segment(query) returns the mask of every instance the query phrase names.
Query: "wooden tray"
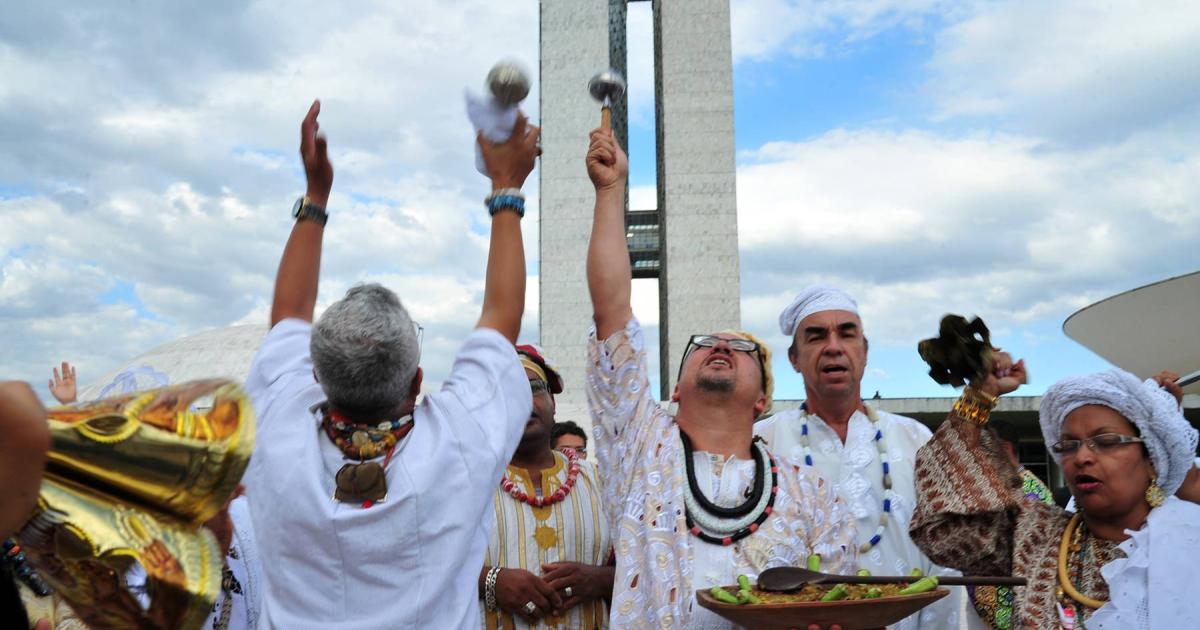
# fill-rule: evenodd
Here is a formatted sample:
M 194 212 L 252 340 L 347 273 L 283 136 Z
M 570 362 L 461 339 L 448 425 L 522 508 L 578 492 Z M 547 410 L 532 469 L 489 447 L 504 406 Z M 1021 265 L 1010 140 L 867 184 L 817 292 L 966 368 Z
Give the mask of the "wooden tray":
M 949 591 L 943 587 L 932 591 L 911 595 L 828 602 L 777 603 L 753 605 L 737 605 L 724 603 L 715 599 L 708 590 L 698 590 L 696 596 L 699 604 L 726 619 L 747 628 L 773 630 L 771 629 L 807 628 L 808 624 L 818 624 L 824 627 L 830 624 L 840 624 L 844 630 L 867 630 L 881 628 L 910 616 L 926 606 L 948 595 Z M 725 586 L 726 590 L 735 594 L 738 586 Z

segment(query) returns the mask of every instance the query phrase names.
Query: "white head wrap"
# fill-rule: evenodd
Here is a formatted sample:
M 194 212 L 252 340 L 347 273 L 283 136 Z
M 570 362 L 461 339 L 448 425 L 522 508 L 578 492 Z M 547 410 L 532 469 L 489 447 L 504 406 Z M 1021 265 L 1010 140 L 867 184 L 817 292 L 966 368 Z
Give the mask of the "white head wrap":
M 784 309 L 779 318 L 780 330 L 784 335 L 793 336 L 797 327 L 802 320 L 815 313 L 833 310 L 842 310 L 858 314 L 858 304 L 848 293 L 840 289 L 829 285 L 817 284 L 808 287 L 799 293 L 790 305 Z
M 1160 485 L 1168 496 L 1175 494 L 1192 466 L 1196 452 L 1198 433 L 1185 418 L 1173 396 L 1152 380 L 1143 381 L 1119 368 L 1095 374 L 1064 379 L 1051 386 L 1044 395 L 1041 404 L 1039 418 L 1043 435 L 1047 446 L 1059 441 L 1066 415 L 1083 405 L 1101 405 L 1115 410 L 1137 427 L 1147 449 Z M 1057 463 L 1061 464 L 1061 456 L 1052 452 Z

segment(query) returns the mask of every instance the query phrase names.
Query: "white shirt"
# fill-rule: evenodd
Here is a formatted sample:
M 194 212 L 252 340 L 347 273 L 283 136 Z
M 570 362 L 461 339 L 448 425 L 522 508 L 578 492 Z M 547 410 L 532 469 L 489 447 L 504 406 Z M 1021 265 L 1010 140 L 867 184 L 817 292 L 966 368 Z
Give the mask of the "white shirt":
M 1200 505 L 1167 496 L 1163 505 L 1150 511 L 1145 525 L 1140 531 L 1124 530 L 1130 537 L 1119 545 L 1126 557 L 1113 560 L 1101 568 L 1101 573 L 1109 588 L 1110 599 L 1087 620 L 1087 627 L 1099 630 L 1153 630 L 1195 627 L 1200 619 L 1200 600 L 1194 594 L 1196 549 L 1200 544 Z
M 894 497 L 888 523 L 878 544 L 865 553 L 858 553 L 858 564 L 875 575 L 908 575 L 911 569 L 918 568 L 926 575 L 959 574 L 933 564 L 916 546 L 909 536 L 908 529 L 915 507 L 914 467 L 916 451 L 932 437 L 931 431 L 917 420 L 877 410 L 878 427 L 883 433 Z M 877 531 L 883 506 L 882 464 L 875 440 L 875 429 L 865 413 L 857 411 L 850 417 L 845 444 L 832 428 L 817 416 L 808 416 L 809 442 L 814 466 L 821 476 L 831 481 L 856 518 L 858 544 L 868 542 Z M 756 424 L 755 434 L 761 436 L 775 453 L 801 463 L 805 461 L 801 442 L 802 410 L 795 409 L 781 412 Z M 906 630 L 941 628 L 957 630 L 959 609 L 965 592 L 962 587 L 950 587 L 952 595 L 889 628 Z
M 493 517 L 493 492 L 529 418 L 532 404 L 528 381 L 510 342 L 494 330 L 478 329 L 467 338 L 441 391 L 425 396 L 414 412 L 414 427 L 396 448 L 386 472 L 387 498 L 369 508 L 333 500 L 336 472 L 348 461 L 324 433 L 312 408 L 326 398 L 314 379 L 309 351 L 311 323 L 285 319 L 269 332 L 252 365 L 246 388 L 254 400 L 258 416 L 256 447 L 245 483 L 264 571 L 262 628 L 341 630 L 373 628 L 475 628 L 479 621 L 477 582 Z

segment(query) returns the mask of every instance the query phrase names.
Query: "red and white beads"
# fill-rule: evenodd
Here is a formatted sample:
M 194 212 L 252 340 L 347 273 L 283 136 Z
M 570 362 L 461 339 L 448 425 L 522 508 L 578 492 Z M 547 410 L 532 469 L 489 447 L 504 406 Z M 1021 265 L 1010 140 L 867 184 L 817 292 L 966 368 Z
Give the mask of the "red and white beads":
M 578 456 L 574 450 L 565 448 L 560 451 L 568 458 L 568 475 L 566 481 L 553 493 L 549 496 L 531 496 L 518 488 L 516 484 L 505 476 L 501 478 L 500 486 L 504 491 L 517 500 L 528 504 L 534 507 L 548 507 L 563 501 L 570 493 L 581 470 L 578 461 Z

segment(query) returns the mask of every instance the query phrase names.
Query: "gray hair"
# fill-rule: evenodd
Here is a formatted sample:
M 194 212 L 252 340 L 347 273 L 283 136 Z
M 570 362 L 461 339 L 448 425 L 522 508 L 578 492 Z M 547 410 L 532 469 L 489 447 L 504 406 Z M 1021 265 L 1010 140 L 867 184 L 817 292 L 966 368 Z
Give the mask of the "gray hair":
M 406 400 L 418 367 L 420 349 L 413 321 L 395 293 L 378 283 L 356 285 L 325 311 L 313 327 L 310 349 L 316 375 L 331 405 L 342 410 L 367 412 L 394 408 Z

